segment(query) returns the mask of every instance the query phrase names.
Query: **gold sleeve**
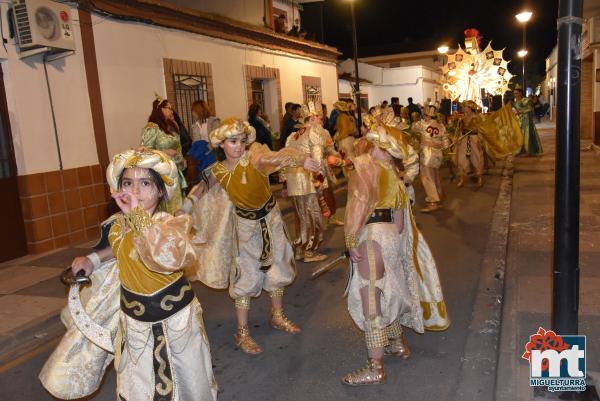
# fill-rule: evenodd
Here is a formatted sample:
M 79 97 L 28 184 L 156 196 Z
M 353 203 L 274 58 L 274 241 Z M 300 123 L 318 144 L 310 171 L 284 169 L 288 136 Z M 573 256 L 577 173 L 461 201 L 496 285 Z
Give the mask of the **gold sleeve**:
M 348 185 L 348 198 L 346 206 L 344 230 L 346 243 L 349 249 L 358 245 L 358 239 L 361 230 L 365 224 L 369 214 L 372 210 L 376 201 L 376 194 L 373 185 L 378 182 L 378 168 L 372 161 L 369 155 L 363 155 L 354 159 L 355 170 L 350 173 Z
M 296 149 L 286 147 L 276 152 L 270 150 L 266 145 L 255 143 L 250 146 L 250 161 L 262 174 L 269 175 L 286 167 L 297 167 L 302 165 L 305 155 Z
M 152 223 L 135 234 L 134 241 L 135 249 L 148 269 L 155 272 L 165 274 L 169 274 L 186 269 L 189 266 L 195 264 L 197 260 L 196 255 L 191 243 L 189 234 L 192 226 L 192 220 L 190 216 L 185 214 L 177 217 L 168 216 L 160 221 L 152 220 Z

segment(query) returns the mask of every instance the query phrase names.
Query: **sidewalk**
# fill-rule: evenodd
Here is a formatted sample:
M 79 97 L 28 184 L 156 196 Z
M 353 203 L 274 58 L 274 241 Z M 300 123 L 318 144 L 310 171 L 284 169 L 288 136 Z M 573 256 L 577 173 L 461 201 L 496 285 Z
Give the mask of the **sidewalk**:
M 15 359 L 33 349 L 63 334 L 64 329 L 59 316 L 61 309 L 65 306 L 68 288 L 61 283 L 59 278 L 62 273 L 71 263 L 74 257 L 89 254 L 96 241 L 89 241 L 79 245 L 60 249 L 39 255 L 29 255 L 0 264 L 0 319 L 3 323 L 0 327 L 0 366 Z M 283 215 L 292 213 L 291 199 L 281 197 L 281 184 L 273 185 L 272 189 Z M 336 191 L 347 181 L 343 178 L 338 180 Z
M 496 401 L 523 401 L 559 399 L 557 395 L 535 392 L 529 385 L 529 363 L 520 357 L 530 336 L 536 333 L 540 326 L 550 330 L 552 301 L 552 271 L 555 152 L 555 129 L 548 124 L 538 127 L 545 154 L 541 157 L 522 157 L 515 158 L 505 283 L 504 301 L 496 386 Z M 581 400 L 598 400 L 592 385 L 598 388 L 600 367 L 600 271 L 597 264 L 600 259 L 600 160 L 600 154 L 590 148 L 590 140 L 581 140 L 581 191 L 580 216 L 580 277 L 579 334 L 587 335 L 587 380 L 588 390 Z

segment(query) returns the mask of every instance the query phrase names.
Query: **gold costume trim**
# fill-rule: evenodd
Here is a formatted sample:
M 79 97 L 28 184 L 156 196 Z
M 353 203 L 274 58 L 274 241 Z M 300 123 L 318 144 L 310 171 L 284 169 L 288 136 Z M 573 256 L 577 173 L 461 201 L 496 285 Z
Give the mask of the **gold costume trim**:
M 409 212 L 411 223 L 413 234 L 412 253 L 413 261 L 416 270 L 421 279 L 424 280 L 423 273 L 422 273 L 418 259 L 418 249 L 419 237 L 420 233 L 417 227 L 412 211 Z
M 396 339 L 402 336 L 403 332 L 403 330 L 399 320 L 395 320 L 393 323 L 386 327 L 386 330 L 388 338 L 392 339 Z
M 145 312 L 145 306 L 141 303 L 137 301 L 134 301 L 128 302 L 126 298 L 122 295 L 121 296 L 121 300 L 126 308 L 132 310 L 134 315 L 139 316 L 137 317 L 142 316 Z M 133 309 L 139 308 L 136 310 Z
M 269 294 L 271 298 L 283 297 L 284 293 L 284 288 L 279 288 L 273 291 Z
M 166 340 L 163 334 L 157 337 L 159 343 L 154 350 L 154 356 L 156 360 L 159 364 L 158 375 L 162 382 L 155 385 L 156 392 L 162 396 L 166 396 L 172 393 L 173 387 L 173 383 L 165 374 L 167 367 L 167 362 L 161 358 L 160 353 L 162 349 L 166 346 Z
M 358 245 L 358 239 L 356 235 L 354 234 L 346 234 L 345 237 L 346 248 L 348 249 L 352 249 L 357 247 Z
M 188 284 L 180 288 L 179 296 L 178 294 L 177 296 L 171 295 L 167 295 L 162 299 L 160 303 L 160 307 L 164 310 L 169 311 L 173 309 L 174 305 L 167 305 L 167 302 L 177 302 L 182 300 L 185 294 L 188 290 L 191 290 L 191 286 L 192 285 Z
M 243 297 L 239 297 L 235 299 L 234 304 L 235 309 L 245 310 L 249 310 L 250 308 L 250 297 L 245 296 Z
M 131 227 L 135 233 L 139 233 L 153 224 L 153 222 L 149 214 L 143 209 L 141 205 L 138 205 L 126 215 L 126 217 Z
M 381 348 L 386 346 L 390 343 L 385 329 L 369 328 L 365 333 L 365 338 L 367 349 L 371 350 L 372 349 Z

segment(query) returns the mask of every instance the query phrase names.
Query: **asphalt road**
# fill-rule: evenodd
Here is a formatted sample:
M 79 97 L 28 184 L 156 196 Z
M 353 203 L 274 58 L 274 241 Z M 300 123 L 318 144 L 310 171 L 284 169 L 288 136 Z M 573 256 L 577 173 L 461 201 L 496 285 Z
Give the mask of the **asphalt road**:
M 219 384 L 219 401 L 276 401 L 389 400 L 438 401 L 451 399 L 454 393 L 476 292 L 483 253 L 487 242 L 493 209 L 499 185 L 499 168 L 491 170 L 482 189 L 476 189 L 472 183 L 465 188 L 457 189 L 445 175 L 443 182 L 447 195 L 443 210 L 427 215 L 415 211 L 418 225 L 429 243 L 437 263 L 452 324 L 446 332 L 418 334 L 407 331 L 407 340 L 413 356 L 408 360 L 387 358 L 385 362 L 388 375 L 387 385 L 361 388 L 345 387 L 340 382 L 340 377 L 365 363 L 366 356 L 363 335 L 354 325 L 347 311 L 343 294 L 346 283 L 346 268 L 343 264 L 313 282 L 309 277 L 316 264 L 298 264 L 298 278 L 287 291 L 285 301 L 287 315 L 302 327 L 303 332 L 295 336 L 272 330 L 268 325 L 269 298 L 266 293 L 252 303 L 251 325 L 256 341 L 264 347 L 263 355 L 251 357 L 235 349 L 233 341 L 235 322 L 232 303 L 226 291 L 214 291 L 200 285 L 194 286 L 204 309 L 204 318 L 210 342 L 215 374 Z M 43 401 L 54 399 L 40 386 L 37 375 L 53 345 L 49 344 L 30 354 L 16 365 L 0 374 L 0 401 Z M 341 253 L 343 246 L 343 228 L 329 227 L 323 249 L 333 257 Z M 115 400 L 115 374 L 110 369 L 98 394 L 89 399 L 96 401 Z M 423 204 L 422 188 L 417 184 L 418 206 Z M 342 203 L 346 193 L 342 191 L 337 195 Z M 292 228 L 291 216 L 286 216 L 287 225 Z

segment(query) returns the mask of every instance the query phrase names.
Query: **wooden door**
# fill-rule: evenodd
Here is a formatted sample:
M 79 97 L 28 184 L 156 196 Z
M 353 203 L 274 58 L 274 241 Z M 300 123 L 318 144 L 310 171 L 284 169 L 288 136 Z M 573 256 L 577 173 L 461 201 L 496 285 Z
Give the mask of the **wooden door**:
M 17 172 L 9 121 L 2 69 L 0 67 L 0 195 L 0 211 L 2 218 L 2 227 L 0 237 L 0 262 L 12 259 L 27 254 L 26 239 L 24 225 L 20 203 L 17 179 Z

